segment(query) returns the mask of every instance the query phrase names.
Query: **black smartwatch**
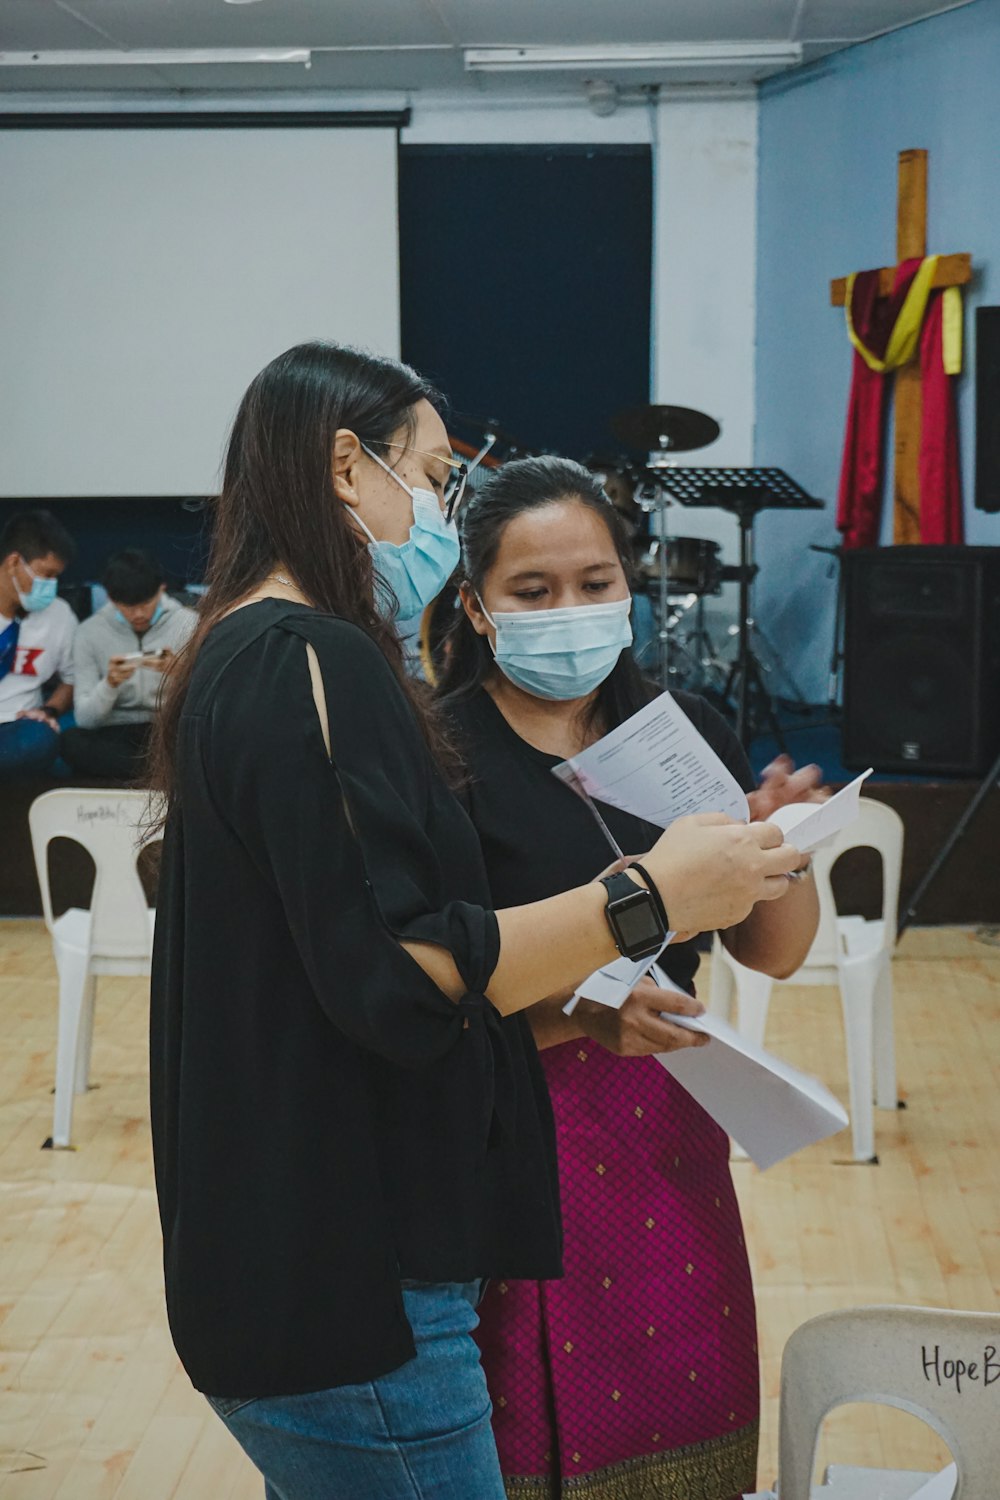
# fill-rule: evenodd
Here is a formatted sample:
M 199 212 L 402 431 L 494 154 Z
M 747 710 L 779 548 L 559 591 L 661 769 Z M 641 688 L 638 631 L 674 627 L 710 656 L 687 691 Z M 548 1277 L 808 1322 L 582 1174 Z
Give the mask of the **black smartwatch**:
M 607 892 L 606 917 L 616 946 L 621 955 L 631 960 L 653 957 L 659 952 L 668 934 L 662 903 L 652 891 L 637 884 L 624 871 L 600 879 Z

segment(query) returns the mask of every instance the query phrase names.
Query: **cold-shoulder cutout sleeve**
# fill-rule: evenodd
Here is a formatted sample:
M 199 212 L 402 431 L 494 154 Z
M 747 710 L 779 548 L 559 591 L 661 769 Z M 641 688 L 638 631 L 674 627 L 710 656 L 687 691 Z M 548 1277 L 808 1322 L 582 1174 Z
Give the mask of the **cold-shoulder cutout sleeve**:
M 214 785 L 228 786 L 250 854 L 277 889 L 296 948 L 318 1002 L 333 1024 L 360 1045 L 400 1064 L 420 1066 L 445 1054 L 468 1029 L 493 1031 L 494 1012 L 483 995 L 499 956 L 499 934 L 474 829 L 440 778 L 405 695 L 377 646 L 359 629 L 335 618 L 301 612 L 284 619 L 262 642 L 267 659 L 261 680 L 280 684 L 267 714 L 253 715 L 255 730 L 267 743 L 243 744 L 234 765 L 215 768 Z M 435 943 L 451 952 L 468 994 L 457 1004 L 447 999 L 400 944 L 405 940 Z M 327 705 L 329 754 L 316 704 L 307 645 L 314 649 Z

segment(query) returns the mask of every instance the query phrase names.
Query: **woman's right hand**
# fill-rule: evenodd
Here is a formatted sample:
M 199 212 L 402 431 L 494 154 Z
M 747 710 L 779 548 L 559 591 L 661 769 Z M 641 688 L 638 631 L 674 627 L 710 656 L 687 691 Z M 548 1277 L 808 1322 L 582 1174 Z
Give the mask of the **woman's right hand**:
M 778 899 L 790 888 L 786 876 L 802 863 L 802 855 L 793 845 L 784 843 L 781 829 L 768 822 L 744 824 L 721 814 L 694 814 L 674 821 L 643 860 L 663 899 L 672 929 L 688 933 L 728 928 L 742 921 L 759 901 Z
M 648 1056 L 689 1047 L 701 1047 L 710 1041 L 709 1035 L 671 1024 L 670 1014 L 698 1016 L 704 1013 L 704 1006 L 693 997 L 660 989 L 650 976 L 644 976 L 637 984 L 623 1005 L 617 1010 L 582 997 L 573 1013 L 573 1022 L 582 1032 L 616 1055 L 627 1057 Z

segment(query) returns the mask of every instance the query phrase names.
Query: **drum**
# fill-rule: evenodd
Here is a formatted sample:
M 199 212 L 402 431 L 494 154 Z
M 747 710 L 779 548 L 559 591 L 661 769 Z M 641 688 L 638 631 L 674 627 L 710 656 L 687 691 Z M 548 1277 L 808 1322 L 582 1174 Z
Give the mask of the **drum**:
M 668 587 L 671 595 L 695 594 L 701 596 L 720 593 L 722 569 L 719 544 L 709 540 L 690 537 L 668 537 L 666 542 Z M 638 569 L 641 587 L 653 591 L 658 586 L 660 577 L 659 540 L 654 539 L 641 558 Z

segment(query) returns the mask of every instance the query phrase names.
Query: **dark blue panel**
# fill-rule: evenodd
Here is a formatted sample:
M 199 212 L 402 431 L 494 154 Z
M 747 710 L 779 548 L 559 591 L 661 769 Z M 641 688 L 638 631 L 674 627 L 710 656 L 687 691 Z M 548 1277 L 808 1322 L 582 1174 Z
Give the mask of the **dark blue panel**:
M 177 498 L 131 497 L 74 499 L 0 500 L 0 530 L 16 511 L 39 508 L 51 511 L 72 535 L 78 552 L 63 581 L 71 585 L 99 580 L 105 559 L 111 552 L 127 547 L 141 547 L 153 552 L 163 567 L 170 586 L 202 580 L 207 556 L 207 511 L 191 511 Z
M 649 401 L 652 215 L 651 153 L 647 147 L 461 147 L 401 147 L 399 188 L 402 344 L 404 358 L 439 384 L 459 411 L 496 419 L 526 446 L 580 456 L 615 445 L 607 421 L 615 411 Z

